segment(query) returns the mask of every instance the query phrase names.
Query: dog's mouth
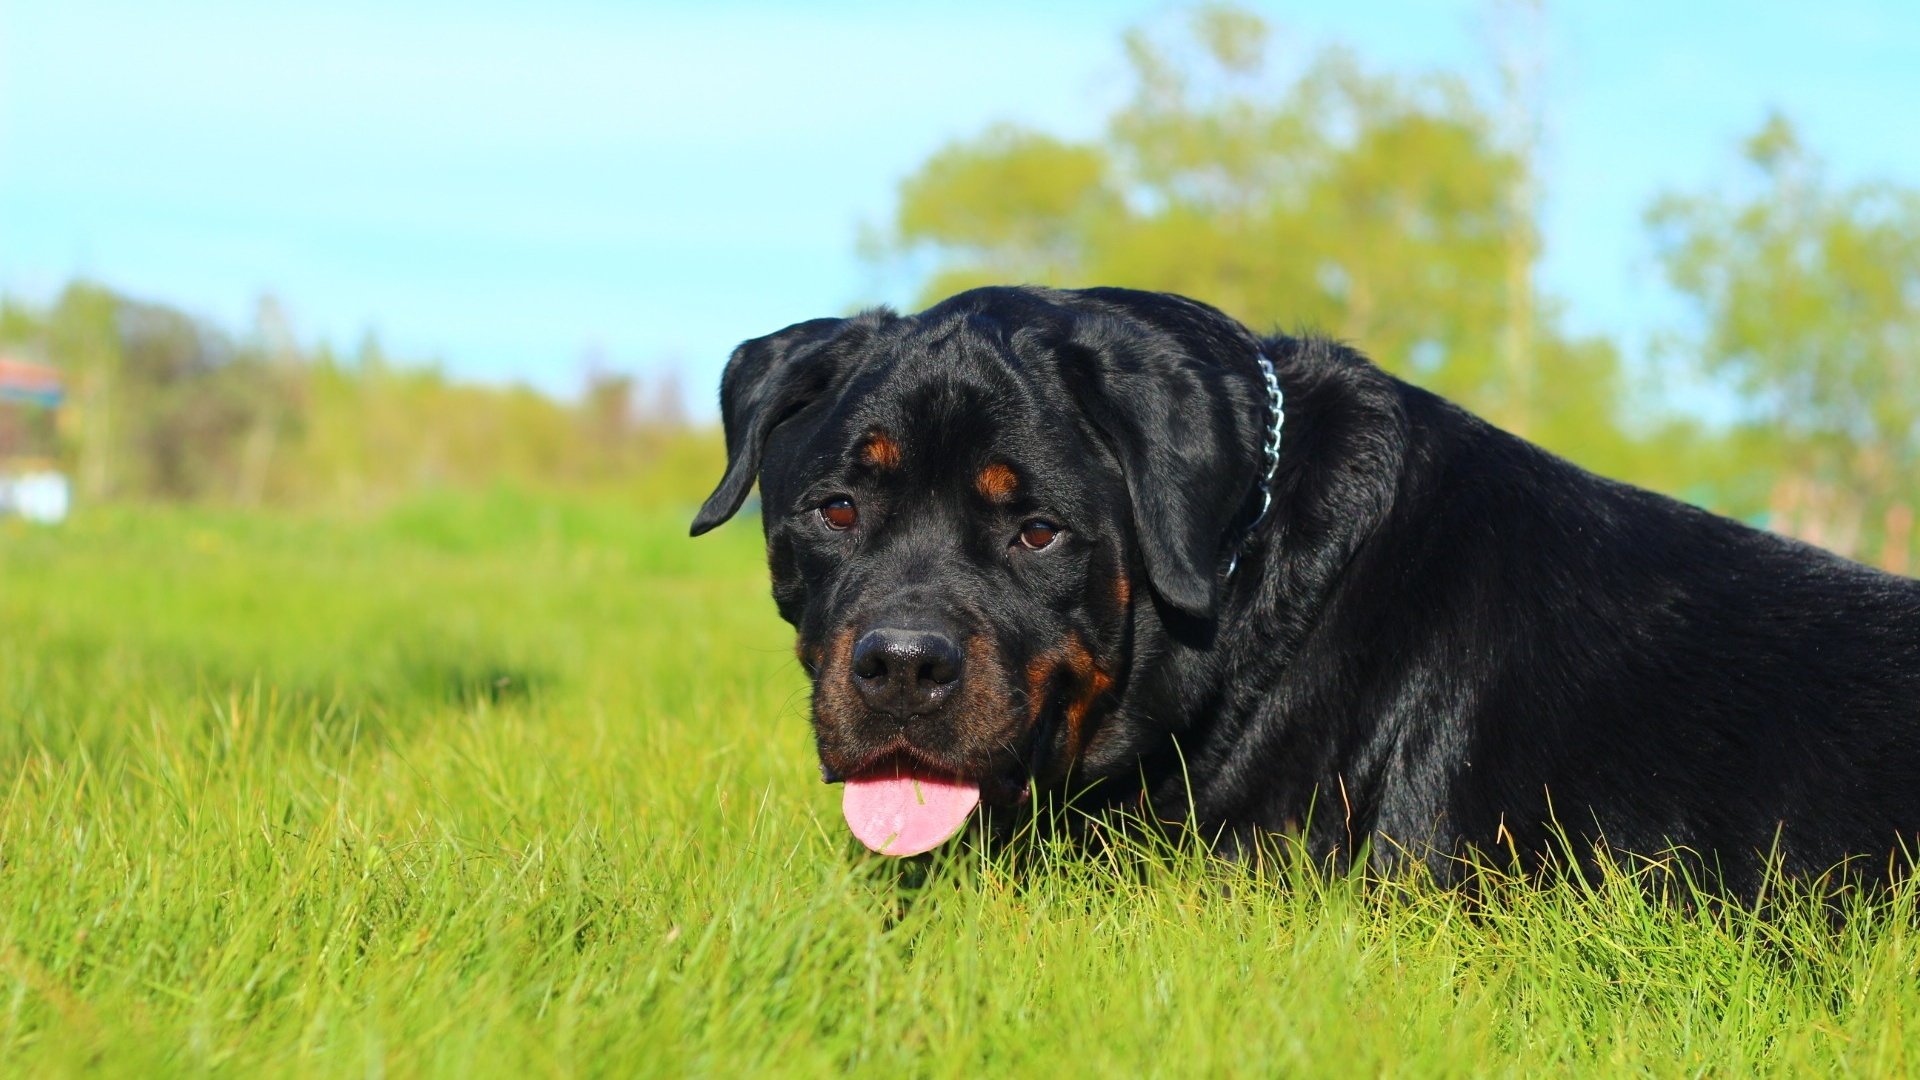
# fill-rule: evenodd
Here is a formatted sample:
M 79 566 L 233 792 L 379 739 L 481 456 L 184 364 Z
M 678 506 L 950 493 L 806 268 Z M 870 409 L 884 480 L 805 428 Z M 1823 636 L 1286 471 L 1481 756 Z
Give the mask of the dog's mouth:
M 910 856 L 932 850 L 962 830 L 981 799 L 980 783 L 927 768 L 905 754 L 894 754 L 844 780 L 843 813 L 851 832 L 872 851 L 889 856 Z
M 931 851 L 962 831 L 980 804 L 1017 804 L 1030 796 L 1023 768 L 1017 778 L 1009 771 L 997 771 L 985 776 L 964 775 L 929 760 L 912 749 L 895 746 L 849 773 L 843 780 L 842 811 L 850 830 L 867 848 L 886 856 L 903 857 Z

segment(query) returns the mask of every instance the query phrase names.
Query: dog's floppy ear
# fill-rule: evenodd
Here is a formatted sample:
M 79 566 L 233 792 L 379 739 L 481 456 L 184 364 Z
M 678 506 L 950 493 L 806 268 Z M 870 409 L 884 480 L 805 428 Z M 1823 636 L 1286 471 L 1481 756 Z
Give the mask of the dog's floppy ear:
M 1070 347 L 1083 350 L 1089 362 L 1075 365 L 1087 381 L 1079 392 L 1087 415 L 1113 446 L 1123 472 L 1140 552 L 1152 589 L 1172 608 L 1206 620 L 1214 615 L 1218 571 L 1235 528 L 1242 525 L 1261 462 L 1260 433 L 1253 428 L 1260 409 L 1244 369 L 1254 365 L 1250 347 L 1232 334 L 1170 333 L 1098 318 L 1078 321 Z
M 772 429 L 824 390 L 833 373 L 832 365 L 819 362 L 822 346 L 833 340 L 849 320 L 838 318 L 820 318 L 796 324 L 775 333 L 743 343 L 734 350 L 722 378 L 721 407 L 728 461 L 725 473 L 692 522 L 690 534 L 697 537 L 731 518 L 744 502 L 758 474 L 767 437 Z

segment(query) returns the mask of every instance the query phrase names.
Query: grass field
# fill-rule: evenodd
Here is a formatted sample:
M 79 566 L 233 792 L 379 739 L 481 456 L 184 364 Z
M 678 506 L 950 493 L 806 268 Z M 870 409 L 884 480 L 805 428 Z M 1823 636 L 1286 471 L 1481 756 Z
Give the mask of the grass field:
M 1920 938 L 1910 911 L 1832 926 L 1791 911 L 1773 922 L 1645 904 L 1633 887 L 1512 889 L 1478 912 L 1451 894 L 1314 877 L 1259 881 L 1186 852 L 1099 858 L 1055 850 L 1026 871 L 958 846 L 922 875 L 857 851 L 815 771 L 789 631 L 774 617 L 751 521 L 688 542 L 682 513 L 500 495 L 426 500 L 359 521 L 164 509 L 89 512 L 58 531 L 0 527 L 0 1069 L 9 1073 L 421 1075 L 707 1074 L 884 1075 L 1525 1075 L 1566 1070 L 1664 1075 L 1835 1072 L 1886 1076 L 1920 1069 Z

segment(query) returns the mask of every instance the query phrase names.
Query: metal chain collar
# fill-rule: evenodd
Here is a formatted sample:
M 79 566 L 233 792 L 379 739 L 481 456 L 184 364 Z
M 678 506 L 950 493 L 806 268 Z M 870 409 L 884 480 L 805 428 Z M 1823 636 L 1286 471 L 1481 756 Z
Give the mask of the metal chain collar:
M 1254 353 L 1266 388 L 1268 412 L 1271 418 L 1263 448 L 1265 470 L 1257 489 L 1260 496 L 1260 508 L 1241 537 L 1240 544 L 1244 544 L 1269 513 L 1272 501 L 1271 485 L 1277 469 L 1282 428 L 1284 421 L 1284 398 L 1274 366 L 1263 350 Z M 1227 570 L 1227 577 L 1231 577 L 1237 568 L 1240 552 L 1237 544 Z

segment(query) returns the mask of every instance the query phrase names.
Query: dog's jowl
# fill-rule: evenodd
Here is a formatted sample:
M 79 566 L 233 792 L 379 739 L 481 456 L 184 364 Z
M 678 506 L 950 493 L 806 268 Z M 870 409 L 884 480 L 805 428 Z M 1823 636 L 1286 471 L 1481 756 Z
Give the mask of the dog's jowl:
M 872 849 L 899 856 L 933 849 L 991 808 L 1072 792 L 1077 806 L 1148 805 L 1158 817 L 1197 823 L 1229 849 L 1297 829 L 1316 853 L 1423 859 L 1445 878 L 1474 849 L 1538 865 L 1562 851 L 1690 852 L 1724 886 L 1750 890 L 1770 859 L 1790 873 L 1888 877 L 1920 839 L 1920 585 L 1584 471 L 1386 374 L 1349 349 L 1320 340 L 1259 336 L 1208 306 L 1176 296 L 1111 289 L 985 288 L 912 316 L 883 311 L 800 323 L 739 347 L 720 390 L 729 465 L 692 527 L 698 535 L 734 515 L 758 478 L 775 603 L 797 630 L 823 776 L 843 785 L 847 824 Z

